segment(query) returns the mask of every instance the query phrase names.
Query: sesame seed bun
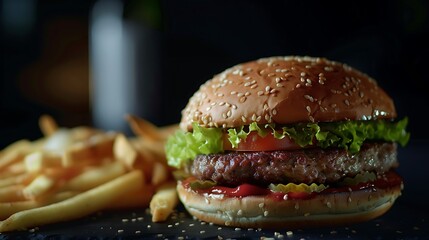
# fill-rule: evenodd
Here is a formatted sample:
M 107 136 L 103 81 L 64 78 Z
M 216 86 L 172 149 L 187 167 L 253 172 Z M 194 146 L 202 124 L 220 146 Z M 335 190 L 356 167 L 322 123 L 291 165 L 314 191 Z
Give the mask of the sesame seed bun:
M 277 200 L 272 198 L 260 196 L 249 196 L 240 198 L 236 197 L 223 197 L 220 195 L 203 195 L 189 189 L 185 189 L 183 185 L 180 181 L 177 186 L 177 190 L 180 198 L 189 213 L 201 220 L 221 225 L 238 227 L 267 228 L 301 228 L 343 225 L 367 221 L 375 218 L 383 214 L 390 209 L 397 197 L 400 196 L 402 185 L 386 188 L 375 188 L 349 192 L 341 192 L 325 194 L 318 194 L 314 198 L 303 200 Z
M 185 130 L 192 130 L 192 122 L 196 122 L 205 127 L 219 127 L 228 128 L 241 126 L 256 122 L 260 124 L 270 123 L 285 124 L 301 122 L 329 122 L 347 120 L 367 120 L 383 118 L 394 119 L 397 114 L 392 99 L 379 87 L 374 79 L 355 69 L 344 64 L 327 60 L 322 58 L 302 57 L 270 57 L 237 65 L 215 76 L 204 84 L 200 88 L 191 98 L 187 106 L 182 112 L 181 128 Z

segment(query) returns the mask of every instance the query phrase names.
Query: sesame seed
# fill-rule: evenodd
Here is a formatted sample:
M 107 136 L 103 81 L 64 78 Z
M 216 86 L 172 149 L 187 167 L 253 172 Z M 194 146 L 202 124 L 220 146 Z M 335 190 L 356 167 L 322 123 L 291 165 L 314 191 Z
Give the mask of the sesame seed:
M 201 233 L 199 234 L 204 234 L 206 232 L 203 230 L 199 232 Z
M 243 85 L 246 87 L 250 86 L 252 84 L 249 82 L 247 82 Z
M 260 203 L 258 204 L 259 208 L 263 208 L 264 207 L 264 203 Z
M 329 72 L 333 71 L 333 68 L 328 66 L 325 66 L 324 69 L 325 71 Z
M 242 215 L 242 210 L 241 209 L 237 211 L 237 215 L 240 216 Z
M 239 227 L 235 228 L 235 231 L 241 231 L 241 228 L 237 228 Z
M 247 97 L 248 96 L 252 94 L 250 92 L 246 92 L 246 93 L 243 95 Z
M 276 86 L 280 88 L 281 87 L 282 87 L 284 86 L 280 83 L 277 83 Z
M 266 86 L 265 89 L 266 92 L 269 92 L 271 88 L 270 86 Z
M 239 93 L 238 92 L 237 97 L 241 97 L 245 94 L 242 93 Z
M 311 109 L 310 106 L 306 106 L 306 110 L 310 113 L 311 113 Z
M 277 110 L 275 109 L 272 110 L 272 115 L 277 115 Z
M 305 81 L 306 80 L 302 77 L 301 76 L 300 81 L 304 83 Z
M 244 123 L 248 122 L 247 121 L 246 117 L 244 116 L 241 117 L 241 118 Z
M 250 76 L 248 76 L 243 79 L 247 80 L 250 80 L 251 79 Z
M 231 105 L 233 109 L 237 109 L 237 106 L 233 104 L 234 105 Z
M 298 84 L 297 83 L 296 88 L 300 88 L 301 86 L 302 85 Z
M 238 93 L 235 91 L 231 91 L 231 93 L 229 94 L 234 95 Z
M 229 110 L 226 115 L 228 116 L 226 117 L 231 117 L 232 113 L 231 110 Z
M 275 81 L 277 82 L 275 83 L 279 83 L 283 80 L 279 77 L 276 77 Z
M 270 73 L 269 72 L 268 77 L 273 77 L 277 75 L 274 73 Z
M 257 95 L 258 93 L 258 97 L 259 96 L 263 95 L 265 93 L 262 91 L 258 91 Z
M 269 109 L 269 107 L 267 103 L 264 103 L 263 108 L 265 110 Z
M 276 93 L 278 90 L 274 89 L 271 89 L 270 92 L 270 94 Z
M 257 119 L 256 114 L 253 114 L 251 118 L 252 121 L 256 121 L 256 117 Z
M 240 98 L 239 101 L 240 103 L 244 103 L 245 102 L 247 98 L 244 96 Z
M 301 72 L 300 74 L 303 78 L 304 76 L 305 78 L 306 74 L 305 72 Z
M 345 105 L 349 106 L 350 104 L 349 100 L 345 99 L 347 100 L 344 100 Z
M 269 212 L 268 211 L 264 211 L 264 215 L 265 217 L 268 216 Z
M 258 87 L 258 84 L 254 84 L 249 87 L 252 89 L 254 89 Z
M 314 98 L 312 96 L 308 95 L 304 95 L 304 99 L 305 98 L 311 102 L 314 102 Z
M 264 117 L 266 121 L 269 121 L 270 120 L 270 116 L 267 114 L 266 113 Z

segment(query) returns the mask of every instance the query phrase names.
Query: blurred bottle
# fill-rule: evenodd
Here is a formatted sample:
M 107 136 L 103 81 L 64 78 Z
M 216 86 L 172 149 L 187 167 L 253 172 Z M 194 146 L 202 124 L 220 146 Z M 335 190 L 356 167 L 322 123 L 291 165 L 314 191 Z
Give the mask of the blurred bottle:
M 90 22 L 90 30 L 91 102 L 93 121 L 94 126 L 102 129 L 129 132 L 128 124 L 124 119 L 125 114 L 133 114 L 156 123 L 160 119 L 161 71 L 161 30 L 162 24 L 160 0 L 125 1 L 115 0 L 98 0 L 93 7 Z

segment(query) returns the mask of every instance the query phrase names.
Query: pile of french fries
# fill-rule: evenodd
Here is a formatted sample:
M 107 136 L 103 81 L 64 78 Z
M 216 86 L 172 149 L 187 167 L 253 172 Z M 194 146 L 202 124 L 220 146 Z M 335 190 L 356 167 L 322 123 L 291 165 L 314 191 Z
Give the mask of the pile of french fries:
M 132 116 L 126 116 L 136 137 L 126 137 L 123 133 L 107 132 L 88 127 L 60 128 L 51 116 L 41 116 L 39 124 L 44 137 L 36 141 L 20 140 L 0 151 L 0 232 L 21 230 L 52 223 L 80 218 L 101 210 L 146 207 L 150 206 L 153 222 L 165 221 L 177 204 L 178 200 L 175 189 L 175 185 L 171 172 L 166 163 L 164 151 L 164 144 L 168 135 L 175 131 L 177 126 L 158 128 L 145 120 Z

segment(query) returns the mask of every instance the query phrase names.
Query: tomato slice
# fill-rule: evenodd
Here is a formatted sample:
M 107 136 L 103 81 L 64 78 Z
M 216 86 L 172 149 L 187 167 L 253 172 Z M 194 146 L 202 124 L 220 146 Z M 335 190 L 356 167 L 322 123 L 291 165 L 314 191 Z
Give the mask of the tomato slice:
M 290 138 L 286 136 L 282 139 L 276 139 L 272 134 L 268 134 L 264 137 L 259 136 L 257 132 L 251 132 L 244 141 L 243 139 L 239 144 L 237 148 L 233 148 L 231 144 L 228 139 L 228 134 L 224 134 L 223 139 L 223 144 L 224 150 L 235 151 L 265 151 L 286 150 L 295 150 L 303 148 L 297 144 Z

